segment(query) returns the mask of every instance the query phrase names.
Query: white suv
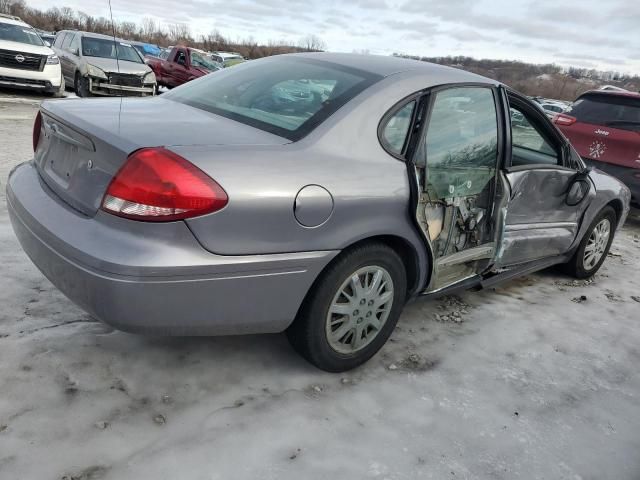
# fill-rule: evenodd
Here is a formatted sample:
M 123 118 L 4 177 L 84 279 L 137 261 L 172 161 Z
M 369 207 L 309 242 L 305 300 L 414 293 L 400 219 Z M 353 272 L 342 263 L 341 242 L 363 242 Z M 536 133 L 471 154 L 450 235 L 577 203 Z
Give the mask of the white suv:
M 23 88 L 33 89 L 56 96 L 64 96 L 65 85 L 61 72 L 60 61 L 51 48 L 46 44 L 32 27 L 22 21 L 17 17 L 0 14 L 0 87 Z

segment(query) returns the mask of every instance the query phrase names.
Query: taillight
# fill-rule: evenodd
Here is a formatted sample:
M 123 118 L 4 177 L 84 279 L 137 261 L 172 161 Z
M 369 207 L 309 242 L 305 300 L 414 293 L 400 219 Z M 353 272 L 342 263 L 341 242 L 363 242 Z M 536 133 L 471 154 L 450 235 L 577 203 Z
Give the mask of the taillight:
M 102 209 L 110 213 L 127 218 L 146 221 L 174 221 L 214 212 L 223 208 L 228 203 L 228 197 L 223 188 L 201 170 L 180 156 L 164 148 L 143 148 L 131 154 L 109 185 L 102 203 Z
M 33 149 L 35 153 L 39 142 L 42 125 L 42 117 L 40 111 L 38 111 L 34 122 L 32 135 Z
M 577 120 L 576 118 L 569 115 L 560 113 L 554 117 L 553 122 L 558 125 L 567 126 L 573 125 Z

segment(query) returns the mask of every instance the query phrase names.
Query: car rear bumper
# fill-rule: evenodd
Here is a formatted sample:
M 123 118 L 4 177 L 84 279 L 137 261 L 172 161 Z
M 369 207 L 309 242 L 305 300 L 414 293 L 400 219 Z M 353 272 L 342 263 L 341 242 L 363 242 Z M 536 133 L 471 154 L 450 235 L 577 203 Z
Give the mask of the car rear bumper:
M 201 247 L 184 222 L 153 224 L 122 219 L 100 211 L 94 218 L 87 217 L 62 202 L 42 181 L 33 163 L 20 164 L 11 174 L 7 186 L 7 200 L 13 228 L 24 250 L 46 277 L 69 298 L 93 316 L 119 329 L 132 332 L 168 335 L 216 335 L 278 332 L 284 330 L 294 318 L 303 299 L 318 274 L 338 252 L 329 251 L 229 257 L 211 254 Z
M 617 178 L 627 186 L 631 192 L 632 200 L 636 203 L 640 203 L 640 169 L 632 168 L 595 160 L 583 157 L 583 159 L 587 165 L 595 167 Z

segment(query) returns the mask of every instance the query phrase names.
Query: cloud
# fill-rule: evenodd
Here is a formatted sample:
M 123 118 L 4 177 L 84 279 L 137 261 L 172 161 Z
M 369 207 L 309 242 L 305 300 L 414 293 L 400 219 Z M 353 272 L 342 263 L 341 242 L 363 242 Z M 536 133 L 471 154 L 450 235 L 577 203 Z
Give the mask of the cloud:
M 321 36 L 329 49 L 337 51 L 369 50 L 388 54 L 397 51 L 427 56 L 462 55 L 470 54 L 487 58 L 506 58 L 541 63 L 556 62 L 588 61 L 602 69 L 623 66 L 631 72 L 640 73 L 640 33 L 640 9 L 637 0 L 520 0 L 393 0 L 200 0 L 184 0 L 178 3 L 174 0 L 111 0 L 117 20 L 139 21 L 147 15 L 165 23 L 182 22 L 189 24 L 194 34 L 206 34 L 215 29 L 232 38 L 254 37 L 257 41 L 266 42 L 271 39 L 294 41 L 310 33 Z M 108 16 L 107 1 L 62 0 L 62 4 L 99 16 Z M 29 5 L 47 9 L 54 4 L 52 0 L 27 0 Z

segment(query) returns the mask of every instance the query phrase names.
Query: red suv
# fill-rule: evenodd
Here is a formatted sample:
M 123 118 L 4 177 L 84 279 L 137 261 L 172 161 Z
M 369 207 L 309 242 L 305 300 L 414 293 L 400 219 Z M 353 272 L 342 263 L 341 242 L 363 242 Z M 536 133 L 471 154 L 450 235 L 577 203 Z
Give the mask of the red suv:
M 592 165 L 618 178 L 628 186 L 636 203 L 640 203 L 640 94 L 631 92 L 607 91 L 591 91 L 583 94 L 576 100 L 570 110 L 555 117 L 554 122 L 569 140 L 588 165 Z

